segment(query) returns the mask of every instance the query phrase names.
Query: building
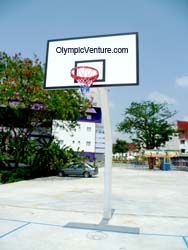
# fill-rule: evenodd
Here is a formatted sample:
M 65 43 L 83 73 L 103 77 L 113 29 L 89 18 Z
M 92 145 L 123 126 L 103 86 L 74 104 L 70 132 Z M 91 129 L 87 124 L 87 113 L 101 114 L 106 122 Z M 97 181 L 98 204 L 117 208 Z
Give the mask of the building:
M 178 137 L 179 137 L 179 149 L 181 154 L 188 154 L 188 121 L 177 121 L 177 126 L 179 131 L 181 131 L 181 132 Z
M 174 150 L 179 151 L 179 139 L 178 135 L 173 135 L 169 137 L 169 139 L 162 148 L 166 150 Z
M 167 150 L 174 150 L 178 152 L 178 155 L 182 155 L 180 156 L 186 155 L 184 156 L 188 155 L 188 121 L 180 121 L 178 120 L 175 125 L 175 128 L 180 132 L 176 135 L 173 135 L 169 137 L 169 141 L 167 141 L 163 147 L 160 149 Z
M 101 119 L 102 119 L 101 108 L 94 107 L 92 108 L 88 108 L 86 112 L 86 116 L 79 118 L 77 122 L 78 126 L 73 130 L 68 130 L 63 127 L 64 123 L 66 126 L 66 122 L 64 122 L 57 120 L 54 121 L 53 124 L 52 132 L 54 136 L 59 142 L 61 147 L 68 146 L 72 148 L 76 152 L 81 152 L 82 155 L 88 157 L 92 161 L 95 159 L 100 160 L 104 160 L 105 141 L 103 125 L 102 126 Z

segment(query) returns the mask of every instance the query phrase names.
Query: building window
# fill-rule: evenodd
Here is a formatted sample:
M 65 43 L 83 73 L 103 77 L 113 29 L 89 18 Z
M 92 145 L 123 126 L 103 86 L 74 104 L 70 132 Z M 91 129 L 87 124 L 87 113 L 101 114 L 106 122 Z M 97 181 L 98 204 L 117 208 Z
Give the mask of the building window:
M 92 115 L 87 115 L 87 120 L 91 120 L 92 119 Z
M 72 143 L 74 144 L 75 142 L 73 139 Z
M 181 153 L 185 153 L 185 149 L 181 149 Z
M 88 132 L 91 132 L 91 127 L 88 127 L 86 128 Z
M 185 144 L 185 140 L 180 140 L 180 144 Z
M 78 144 L 80 144 L 80 141 L 78 141 Z
M 90 141 L 86 141 L 86 146 L 90 146 L 91 144 L 91 142 Z

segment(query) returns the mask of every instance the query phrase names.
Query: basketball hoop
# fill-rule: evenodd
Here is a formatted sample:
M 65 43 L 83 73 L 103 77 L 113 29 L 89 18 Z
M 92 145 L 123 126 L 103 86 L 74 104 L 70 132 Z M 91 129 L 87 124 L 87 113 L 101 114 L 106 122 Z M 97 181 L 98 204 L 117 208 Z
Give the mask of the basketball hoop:
M 92 67 L 86 66 L 80 66 L 72 68 L 70 72 L 71 76 L 75 81 L 80 83 L 80 90 L 82 94 L 88 93 L 90 88 L 93 84 L 93 82 L 94 82 L 98 79 L 99 75 L 99 74 L 98 70 Z

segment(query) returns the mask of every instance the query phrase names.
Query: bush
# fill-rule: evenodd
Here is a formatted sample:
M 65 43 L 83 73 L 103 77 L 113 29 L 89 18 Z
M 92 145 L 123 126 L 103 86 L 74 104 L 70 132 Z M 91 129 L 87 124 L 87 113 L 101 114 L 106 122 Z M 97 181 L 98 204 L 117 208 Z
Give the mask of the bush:
M 5 170 L 1 171 L 0 176 L 1 176 L 0 178 L 0 182 L 3 183 L 8 183 L 15 182 L 27 179 L 30 179 L 31 177 L 31 172 L 30 168 L 18 168 L 10 170 Z
M 1 183 L 7 183 L 11 175 L 11 172 L 10 171 L 4 170 L 5 171 L 1 171 L 1 180 L 0 178 Z

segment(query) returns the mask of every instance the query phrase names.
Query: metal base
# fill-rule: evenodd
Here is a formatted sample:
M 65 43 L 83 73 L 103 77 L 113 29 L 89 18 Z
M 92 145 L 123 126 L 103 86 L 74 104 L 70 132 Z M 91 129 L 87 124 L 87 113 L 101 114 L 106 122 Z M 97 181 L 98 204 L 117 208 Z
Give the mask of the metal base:
M 134 234 L 138 234 L 140 233 L 140 229 L 135 227 L 129 227 L 117 226 L 102 224 L 96 224 L 78 223 L 70 222 L 63 227 L 68 228 L 76 229 L 87 230 L 92 230 L 99 231 L 110 232 L 121 233 Z

